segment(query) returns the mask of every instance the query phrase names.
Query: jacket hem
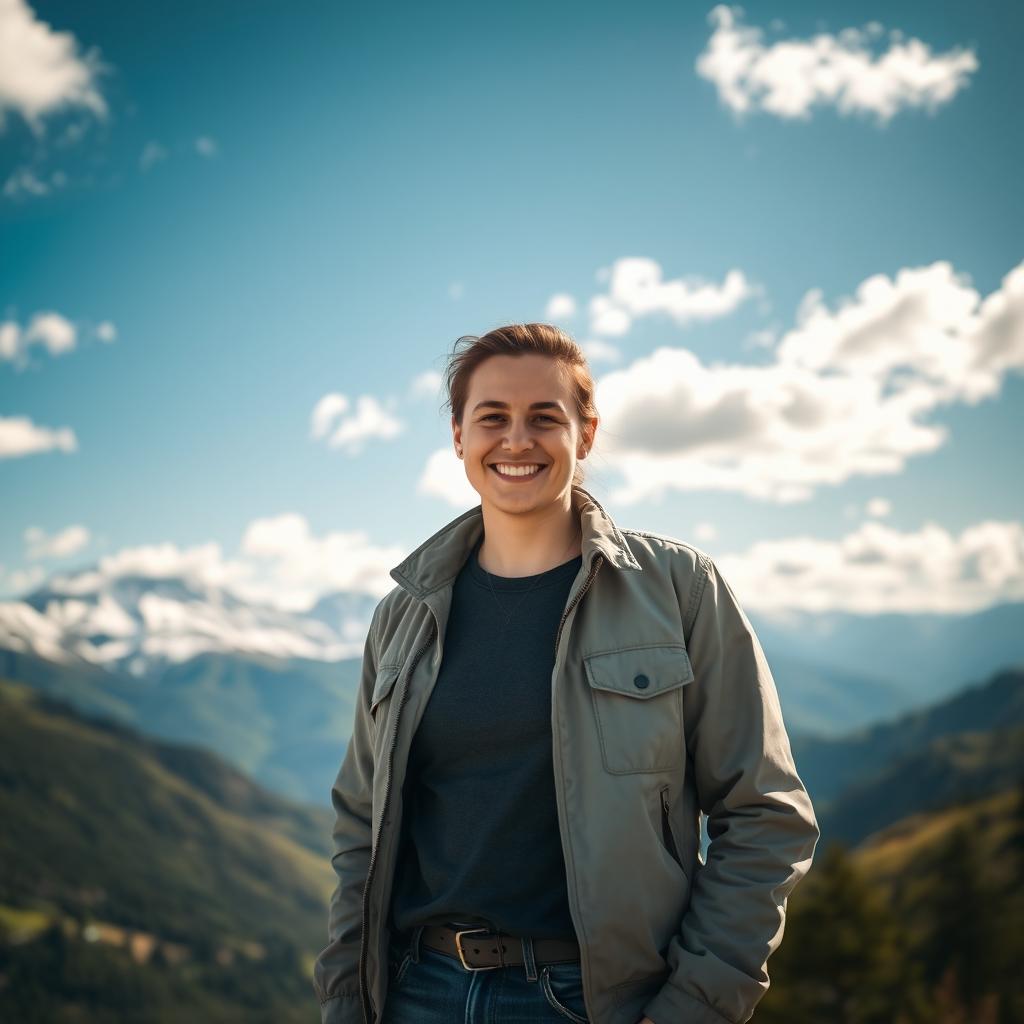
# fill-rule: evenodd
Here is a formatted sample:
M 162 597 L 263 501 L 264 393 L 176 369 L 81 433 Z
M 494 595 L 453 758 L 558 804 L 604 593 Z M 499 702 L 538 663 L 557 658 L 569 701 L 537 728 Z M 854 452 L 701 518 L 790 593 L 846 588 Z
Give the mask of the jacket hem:
M 726 1016 L 709 1004 L 688 994 L 670 983 L 666 983 L 662 988 L 646 1005 L 643 1012 L 656 1024 L 674 1024 L 678 1021 L 684 1021 L 688 1024 L 742 1024 L 749 1016 L 736 1021 Z
M 358 994 L 341 993 L 330 997 L 320 1003 L 321 1019 L 321 1024 L 364 1024 L 361 1000 Z

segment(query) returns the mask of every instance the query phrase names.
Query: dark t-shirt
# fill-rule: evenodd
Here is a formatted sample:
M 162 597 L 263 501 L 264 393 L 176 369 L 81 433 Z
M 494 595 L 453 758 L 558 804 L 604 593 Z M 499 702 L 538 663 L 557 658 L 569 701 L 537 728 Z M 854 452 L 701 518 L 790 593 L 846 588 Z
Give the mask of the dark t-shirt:
M 439 676 L 411 744 L 404 794 L 403 822 L 391 906 L 390 928 L 403 932 L 419 924 L 455 923 L 488 926 L 518 937 L 576 938 L 568 904 L 566 873 L 557 815 L 552 758 L 551 693 L 555 637 L 574 580 L 583 562 L 580 555 L 546 572 L 522 578 L 490 577 L 497 599 L 477 558 L 480 539 L 456 578 Z

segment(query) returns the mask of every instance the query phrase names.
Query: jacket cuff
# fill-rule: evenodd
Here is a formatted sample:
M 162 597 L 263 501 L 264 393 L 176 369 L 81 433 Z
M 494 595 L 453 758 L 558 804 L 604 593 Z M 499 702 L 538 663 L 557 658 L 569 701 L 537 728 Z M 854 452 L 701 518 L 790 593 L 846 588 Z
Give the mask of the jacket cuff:
M 320 1004 L 321 1014 L 321 1024 L 364 1024 L 361 1001 L 359 994 L 342 994 L 328 999 Z
M 656 1024 L 674 1024 L 679 1021 L 684 1021 L 688 1024 L 742 1024 L 733 1021 L 720 1013 L 709 1004 L 688 994 L 670 983 L 666 983 L 644 1008 L 644 1014 Z

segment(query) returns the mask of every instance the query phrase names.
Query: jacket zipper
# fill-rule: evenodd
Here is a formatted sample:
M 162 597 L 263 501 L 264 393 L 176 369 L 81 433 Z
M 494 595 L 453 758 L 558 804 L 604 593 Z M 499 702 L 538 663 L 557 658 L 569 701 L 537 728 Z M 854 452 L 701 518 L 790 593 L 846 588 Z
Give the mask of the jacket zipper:
M 599 554 L 595 558 L 593 567 L 585 582 L 564 612 L 557 631 L 555 643 L 555 658 L 557 659 L 558 648 L 563 626 L 572 610 L 581 599 L 591 584 L 604 560 L 604 556 Z
M 395 722 L 389 746 L 384 801 L 376 840 L 373 845 L 363 893 L 362 910 L 362 927 L 359 964 L 359 978 L 364 1020 L 370 1022 L 374 1017 L 369 1002 L 369 992 L 365 975 L 366 959 L 365 955 L 368 930 L 368 912 L 371 884 L 380 842 L 380 835 L 385 823 L 390 799 L 393 757 L 396 744 L 401 712 L 408 694 L 411 676 L 420 658 L 433 641 L 436 630 L 436 620 L 426 642 L 417 652 L 410 667 L 395 716 Z M 555 659 L 564 625 L 573 608 L 578 604 L 592 583 L 604 560 L 604 556 L 599 554 L 595 558 L 593 566 L 585 582 L 564 612 L 560 621 L 555 642 Z
M 671 854 L 682 869 L 682 864 L 670 823 L 669 785 L 661 789 L 660 794 L 663 836 L 665 844 Z
M 563 627 L 571 611 L 579 602 L 589 588 L 604 561 L 604 556 L 599 554 L 595 558 L 590 573 L 579 591 L 565 610 L 559 624 L 555 641 L 555 660 L 557 664 L 558 649 Z M 581 942 L 581 964 L 584 992 L 586 991 L 588 971 L 589 970 L 585 947 Z M 575 873 L 572 885 L 567 888 L 570 901 L 575 902 Z M 571 862 L 571 858 L 566 858 L 567 865 Z M 561 763 L 561 757 L 559 753 L 559 768 Z M 574 866 L 571 870 L 575 871 Z
M 372 878 L 377 858 L 381 833 L 386 822 L 390 798 L 393 757 L 396 744 L 401 712 L 408 694 L 411 677 L 419 660 L 432 643 L 436 632 L 436 620 L 434 620 L 427 640 L 415 654 L 406 677 L 406 681 L 394 718 L 394 726 L 389 746 L 386 777 L 384 803 L 380 817 L 376 840 L 373 845 L 362 898 L 362 926 L 359 963 L 359 979 L 364 1021 L 373 1021 L 373 1014 L 370 1006 L 368 986 L 365 979 L 366 951 L 369 916 L 368 912 Z

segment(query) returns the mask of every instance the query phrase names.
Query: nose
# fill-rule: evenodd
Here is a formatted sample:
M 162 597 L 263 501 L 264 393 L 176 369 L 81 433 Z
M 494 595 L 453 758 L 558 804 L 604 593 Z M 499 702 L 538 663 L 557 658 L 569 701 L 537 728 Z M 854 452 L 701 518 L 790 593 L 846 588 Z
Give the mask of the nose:
M 514 420 L 508 428 L 503 439 L 502 446 L 503 450 L 512 453 L 532 450 L 534 443 L 528 425 Z

